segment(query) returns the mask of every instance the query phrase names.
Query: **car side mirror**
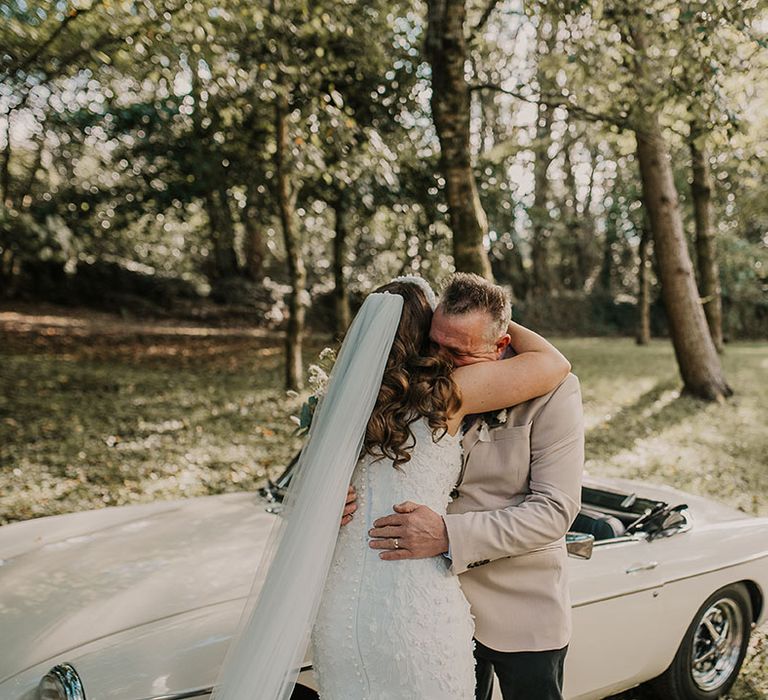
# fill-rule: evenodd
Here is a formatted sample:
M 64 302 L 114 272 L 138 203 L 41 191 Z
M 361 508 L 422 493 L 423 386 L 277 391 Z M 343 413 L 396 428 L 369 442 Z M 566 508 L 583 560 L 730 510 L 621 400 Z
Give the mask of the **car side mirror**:
M 590 559 L 592 555 L 595 539 L 594 535 L 581 533 L 566 533 L 566 546 L 568 554 L 577 558 L 584 559 Z

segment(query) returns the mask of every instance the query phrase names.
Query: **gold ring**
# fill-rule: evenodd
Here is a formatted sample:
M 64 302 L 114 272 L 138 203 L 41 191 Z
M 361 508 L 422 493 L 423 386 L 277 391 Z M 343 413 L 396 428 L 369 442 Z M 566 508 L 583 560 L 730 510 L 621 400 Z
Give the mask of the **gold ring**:
M 394 544 L 394 548 L 397 549 L 399 548 L 398 538 L 394 538 L 393 542 Z

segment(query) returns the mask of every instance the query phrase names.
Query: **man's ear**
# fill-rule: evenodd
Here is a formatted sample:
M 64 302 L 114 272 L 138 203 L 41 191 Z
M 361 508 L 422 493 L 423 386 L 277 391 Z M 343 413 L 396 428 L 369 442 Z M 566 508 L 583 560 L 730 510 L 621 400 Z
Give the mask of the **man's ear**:
M 498 338 L 495 344 L 499 357 L 501 357 L 504 353 L 511 342 L 511 338 L 509 334 L 504 334 Z

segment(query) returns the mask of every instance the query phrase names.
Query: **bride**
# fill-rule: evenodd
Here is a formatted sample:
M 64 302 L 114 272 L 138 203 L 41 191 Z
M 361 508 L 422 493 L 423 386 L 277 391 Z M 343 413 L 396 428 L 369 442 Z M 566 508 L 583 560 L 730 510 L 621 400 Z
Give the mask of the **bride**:
M 426 282 L 419 278 L 398 278 L 369 295 L 351 325 L 333 370 L 324 399 L 319 404 L 277 527 L 273 531 L 250 595 L 220 671 L 211 700 L 268 700 L 289 698 L 307 648 L 311 629 L 314 664 L 322 700 L 404 700 L 411 698 L 466 700 L 474 699 L 473 625 L 467 602 L 444 557 L 385 562 L 367 544 L 373 519 L 391 510 L 392 504 L 408 500 L 423 503 L 443 515 L 461 467 L 460 427 L 465 416 L 504 408 L 552 391 L 568 372 L 571 366 L 554 347 L 538 335 L 512 322 L 508 330 L 515 357 L 456 368 L 428 340 L 436 299 Z M 359 496 L 353 522 L 338 530 L 350 482 Z

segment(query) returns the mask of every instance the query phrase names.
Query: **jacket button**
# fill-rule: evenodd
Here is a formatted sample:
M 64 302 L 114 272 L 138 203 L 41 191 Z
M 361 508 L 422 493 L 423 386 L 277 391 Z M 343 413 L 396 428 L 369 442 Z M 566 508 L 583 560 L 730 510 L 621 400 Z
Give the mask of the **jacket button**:
M 450 493 L 450 497 L 453 499 L 455 499 L 459 497 L 460 493 L 458 489 L 456 488 L 454 488 Z

